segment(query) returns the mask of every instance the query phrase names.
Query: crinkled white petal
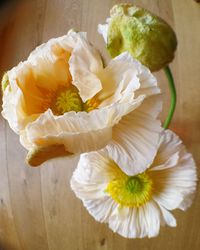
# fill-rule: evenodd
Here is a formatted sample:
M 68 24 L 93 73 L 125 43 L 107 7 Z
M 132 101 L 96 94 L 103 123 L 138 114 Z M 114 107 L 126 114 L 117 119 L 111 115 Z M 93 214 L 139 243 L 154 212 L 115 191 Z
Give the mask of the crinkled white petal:
M 140 80 L 137 76 L 138 72 L 138 70 L 133 63 L 129 62 L 130 56 L 128 53 L 126 59 L 121 56 L 121 55 L 114 59 L 110 61 L 110 62 L 107 67 L 103 70 L 99 76 L 101 80 L 102 84 L 102 90 L 98 93 L 98 97 L 101 101 L 100 107 L 108 106 L 109 105 L 113 103 L 120 102 L 122 102 L 133 99 L 135 95 L 135 91 L 139 88 L 140 88 Z M 142 94 L 145 95 L 145 92 Z
M 98 27 L 98 33 L 102 35 L 105 42 L 106 44 L 107 42 L 107 37 L 109 25 L 111 18 L 107 18 L 106 23 L 104 24 L 99 24 Z
M 131 113 L 126 116 L 114 127 L 113 132 L 113 138 L 111 142 L 107 145 L 106 149 L 108 154 L 119 166 L 127 175 L 134 175 L 142 172 L 151 165 L 157 152 L 158 147 L 160 139 L 160 133 L 162 130 L 161 126 L 160 121 L 155 119 L 156 115 L 160 112 L 161 108 L 161 100 L 159 96 L 153 96 L 144 100 L 140 107 L 135 110 Z
M 160 213 L 158 208 L 155 202 L 151 201 L 148 202 L 140 208 L 138 208 L 138 218 L 139 216 L 138 228 L 140 228 L 140 236 L 138 237 L 142 238 L 146 236 L 150 237 L 149 238 L 157 236 L 159 232 L 160 226 Z
M 168 190 L 163 190 L 161 193 L 153 195 L 153 199 L 161 206 L 169 210 L 173 210 L 177 208 L 178 206 L 182 201 L 184 197 L 178 192 L 175 190 L 170 189 L 169 191 L 167 188 L 167 183 L 166 185 L 166 189 Z
M 104 198 L 93 200 L 83 200 L 83 203 L 86 208 L 91 215 L 92 216 L 98 221 L 101 222 L 107 222 L 115 209 L 117 209 L 118 206 L 110 197 L 106 196 L 102 197 Z
M 160 206 L 160 209 L 162 214 L 162 218 L 163 220 L 161 221 L 162 225 L 165 225 L 166 224 L 171 227 L 176 227 L 177 223 L 176 225 L 176 220 L 172 214 L 166 209 L 164 207 Z
M 137 97 L 141 95 L 145 95 L 146 97 L 160 93 L 160 89 L 158 88 L 156 79 L 146 67 L 132 57 L 128 52 L 125 52 L 111 60 L 107 67 L 103 69 L 99 77 L 102 83 L 102 90 L 98 94 L 98 98 L 103 101 L 101 102 L 100 107 L 106 106 L 116 102 L 123 102 Z
M 89 44 L 86 40 L 82 39 L 79 39 L 74 48 L 71 56 L 69 60 L 70 70 L 72 77 L 73 81 L 73 85 L 75 85 L 78 89 L 83 102 L 85 102 L 99 92 L 102 88 L 101 82 L 98 76 L 99 72 L 103 69 L 102 61 L 98 52 L 91 46 Z
M 31 123 L 27 125 L 23 134 L 23 138 L 20 139 L 24 147 L 28 149 L 34 144 L 40 146 L 45 146 L 50 145 L 56 143 L 64 144 L 67 151 L 74 153 L 78 153 L 91 151 L 99 149 L 106 146 L 112 137 L 112 127 L 119 122 L 122 117 L 138 107 L 142 102 L 145 96 L 140 96 L 131 102 L 118 103 L 102 108 L 94 110 L 88 113 L 84 112 L 68 112 L 61 116 L 54 116 L 51 110 L 49 110 L 42 114 L 38 119 Z
M 4 92 L 3 97 L 3 102 L 2 107 L 3 109 L 1 114 L 8 122 L 10 127 L 16 132 L 14 133 L 19 133 L 20 128 L 18 122 L 17 110 L 16 107 L 19 107 L 20 99 L 22 95 L 20 89 L 16 88 L 11 92 L 9 88 L 10 87 L 7 87 Z
M 149 237 L 149 238 L 157 236 L 159 232 L 160 226 L 160 211 L 156 204 L 152 201 L 148 202 L 139 208 L 137 208 L 117 207 L 109 218 L 109 227 L 115 232 L 116 232 L 122 236 L 128 238 L 140 238 Z
M 104 156 L 104 153 L 93 152 L 92 154 L 83 154 L 80 156 L 80 160 L 77 167 L 72 176 L 71 181 L 71 186 L 73 191 L 75 192 L 76 196 L 82 200 L 84 205 L 92 216 L 97 220 L 101 222 L 106 222 L 111 214 L 113 207 L 117 206 L 113 200 L 106 194 L 105 189 L 110 179 L 113 175 L 112 173 L 113 169 L 111 165 L 109 160 Z
M 59 144 L 63 144 L 68 152 L 73 153 L 79 153 L 91 151 L 99 149 L 103 147 L 111 140 L 112 136 L 112 127 L 103 127 L 98 129 L 94 126 L 93 128 L 88 128 L 83 126 L 79 127 L 78 125 L 81 125 L 81 119 L 85 125 L 88 122 L 83 118 L 77 118 L 74 111 L 74 117 L 71 119 L 67 119 L 56 120 L 49 109 L 49 112 L 45 112 L 39 119 L 34 122 L 29 124 L 24 131 L 20 134 L 21 144 L 30 151 L 34 144 L 36 146 L 41 146 L 45 147 L 49 145 Z
M 168 130 L 163 130 L 163 132 L 160 138 L 159 149 L 158 147 L 158 152 L 155 159 L 155 164 L 153 164 L 157 166 L 161 165 L 166 162 L 169 158 L 170 155 L 170 159 L 173 154 L 178 153 L 183 146 L 182 147 L 182 142 L 172 131 Z
M 151 177 L 154 179 L 155 191 L 153 198 L 159 205 L 169 210 L 172 210 L 176 208 L 179 208 L 184 210 L 192 204 L 193 194 L 196 189 L 196 183 L 197 179 L 196 168 L 195 163 L 191 154 L 186 151 L 185 147 L 182 142 L 175 133 L 169 130 L 163 131 L 158 152 L 154 162 L 151 167 L 150 172 Z M 160 189 L 163 192 L 159 192 Z
M 105 153 L 106 152 L 100 151 L 96 151 L 96 152 L 81 154 L 76 170 L 74 171 L 73 178 L 79 182 L 82 183 L 88 183 L 88 185 L 93 184 L 103 184 L 107 185 L 111 178 L 113 178 L 115 173 L 115 163 L 109 159 Z
M 120 207 L 119 205 L 114 209 L 113 208 L 112 213 L 111 215 L 108 219 L 107 223 L 109 224 L 109 228 L 113 230 L 112 231 L 116 232 L 122 236 L 125 237 L 129 238 L 133 238 L 136 237 L 137 234 L 136 221 L 131 221 L 132 217 L 133 216 L 137 214 L 137 209 L 134 208 L 132 209 L 125 207 Z

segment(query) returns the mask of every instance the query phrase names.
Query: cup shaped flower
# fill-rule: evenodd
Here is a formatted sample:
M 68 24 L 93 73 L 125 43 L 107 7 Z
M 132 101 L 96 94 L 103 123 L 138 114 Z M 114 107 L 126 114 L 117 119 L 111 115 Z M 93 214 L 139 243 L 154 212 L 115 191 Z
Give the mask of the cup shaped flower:
M 113 159 L 111 155 L 108 154 L 106 149 L 81 155 L 80 160 L 71 180 L 71 186 L 77 197 L 80 198 L 90 214 L 98 221 L 108 223 L 111 229 L 121 235 L 128 238 L 156 237 L 159 233 L 160 225 L 176 226 L 176 221 L 173 215 L 169 211 L 178 208 L 184 210 L 190 206 L 196 186 L 196 168 L 191 154 L 187 152 L 180 139 L 170 130 L 163 131 L 157 153 L 150 167 L 141 173 L 131 176 L 122 171 Z M 121 153 L 120 157 L 126 162 L 124 155 Z
M 21 143 L 29 152 L 27 158 L 29 164 L 35 166 L 40 164 L 50 158 L 63 155 L 76 154 L 97 150 L 106 146 L 109 141 L 113 139 L 116 133 L 112 129 L 117 127 L 122 117 L 137 110 L 142 105 L 142 109 L 136 121 L 131 125 L 136 134 L 136 141 L 141 141 L 140 137 L 144 137 L 146 144 L 143 148 L 148 148 L 150 159 L 155 153 L 155 147 L 149 147 L 149 141 L 153 137 L 159 138 L 160 125 L 156 118 L 160 110 L 160 101 L 158 95 L 160 91 L 155 78 L 148 69 L 132 58 L 128 53 L 124 53 L 109 62 L 107 67 L 103 68 L 101 57 L 95 48 L 91 46 L 87 40 L 85 33 L 78 33 L 71 31 L 65 36 L 50 40 L 46 43 L 36 48 L 30 55 L 27 60 L 21 63 L 6 73 L 4 77 L 2 87 L 4 91 L 3 98 L 3 109 L 2 114 L 8 121 L 10 126 L 15 132 L 19 134 Z M 145 100 L 150 98 L 154 99 L 148 108 L 157 108 L 149 114 L 145 108 Z M 141 129 L 146 131 L 143 136 L 138 127 L 142 121 Z
M 128 51 L 135 58 L 145 65 L 152 71 L 156 71 L 162 68 L 168 64 L 173 60 L 177 44 L 176 35 L 172 29 L 165 21 L 146 10 L 135 6 L 131 4 L 118 4 L 113 7 L 110 12 L 110 18 L 107 19 L 107 23 L 103 25 L 99 25 L 98 28 L 99 33 L 102 34 L 107 45 L 107 48 L 111 56 L 114 57 L 125 51 Z

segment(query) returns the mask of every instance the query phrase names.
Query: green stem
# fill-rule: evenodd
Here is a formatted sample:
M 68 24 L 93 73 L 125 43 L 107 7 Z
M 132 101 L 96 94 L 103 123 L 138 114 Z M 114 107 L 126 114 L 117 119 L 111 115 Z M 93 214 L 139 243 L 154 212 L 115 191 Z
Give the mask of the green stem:
M 168 115 L 164 123 L 163 127 L 166 129 L 169 127 L 171 121 L 175 110 L 176 102 L 176 90 L 173 77 L 172 73 L 169 67 L 170 66 L 166 66 L 164 69 L 166 75 L 169 83 L 170 92 L 171 96 L 171 100 L 170 109 L 168 113 Z

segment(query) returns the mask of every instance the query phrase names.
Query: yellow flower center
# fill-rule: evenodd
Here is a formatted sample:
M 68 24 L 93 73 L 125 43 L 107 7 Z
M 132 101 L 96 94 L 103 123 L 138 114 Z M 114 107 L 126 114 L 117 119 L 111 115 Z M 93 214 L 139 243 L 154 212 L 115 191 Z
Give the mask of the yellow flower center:
M 71 85 L 71 86 L 66 88 L 62 88 L 52 95 L 52 92 L 50 95 L 46 95 L 45 98 L 46 101 L 42 102 L 45 107 L 51 102 L 51 106 L 50 104 L 52 110 L 55 115 L 61 115 L 67 112 L 73 111 L 78 112 L 84 111 L 89 112 L 97 108 L 99 104 L 97 97 L 93 97 L 86 102 L 84 104 L 80 96 L 76 87 Z
M 107 187 L 105 191 L 119 204 L 123 206 L 132 207 L 138 207 L 144 204 L 151 199 L 152 189 L 152 185 L 153 183 L 149 176 L 147 172 L 142 173 L 135 176 L 128 176 L 123 173 L 122 172 L 119 177 L 119 173 L 117 178 L 111 181 L 110 182 Z
M 71 87 L 64 90 L 59 91 L 57 95 L 56 96 L 54 103 L 52 107 L 53 112 L 57 115 L 61 115 L 67 112 L 73 111 L 78 112 L 83 111 L 83 103 L 78 93 L 78 91 L 75 87 Z

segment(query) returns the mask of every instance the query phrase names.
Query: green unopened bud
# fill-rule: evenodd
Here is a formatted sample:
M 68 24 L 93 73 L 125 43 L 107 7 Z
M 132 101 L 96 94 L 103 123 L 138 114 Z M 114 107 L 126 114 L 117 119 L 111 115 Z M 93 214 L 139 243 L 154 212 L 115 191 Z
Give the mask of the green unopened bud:
M 4 73 L 1 84 L 2 84 L 2 91 L 4 92 L 6 88 L 9 84 L 9 80 L 7 72 L 5 73 Z
M 165 21 L 146 10 L 129 4 L 120 4 L 113 7 L 110 12 L 111 16 L 111 20 L 109 22 L 107 37 L 107 48 L 112 57 L 114 57 L 125 51 L 127 51 L 135 58 L 145 65 L 152 71 L 156 71 L 162 68 L 168 64 L 172 61 L 174 57 L 174 53 L 176 49 L 177 43 L 176 35 L 172 29 Z

